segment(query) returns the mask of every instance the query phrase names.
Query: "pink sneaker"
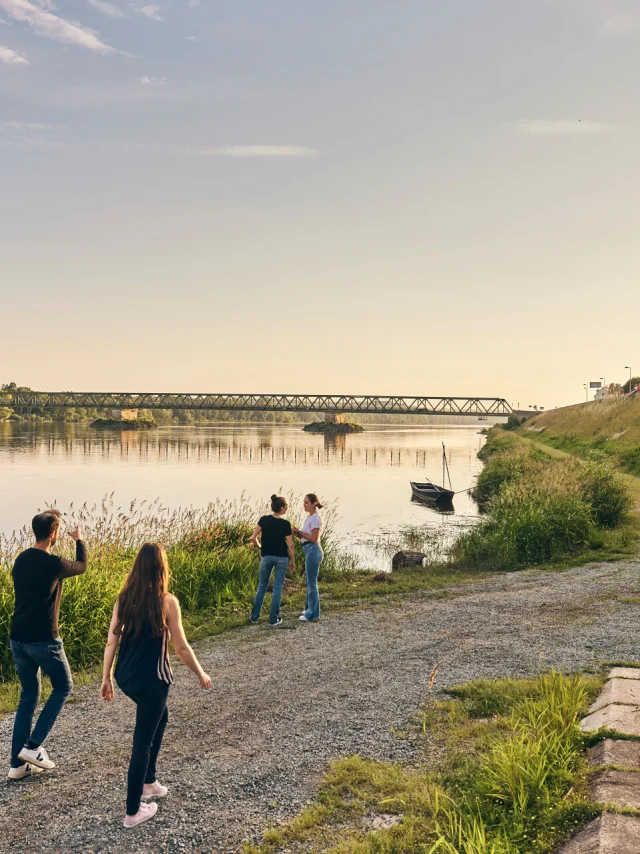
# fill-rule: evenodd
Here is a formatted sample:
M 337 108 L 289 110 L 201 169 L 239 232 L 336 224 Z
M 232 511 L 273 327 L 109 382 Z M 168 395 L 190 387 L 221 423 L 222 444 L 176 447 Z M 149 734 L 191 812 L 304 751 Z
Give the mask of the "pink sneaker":
M 132 828 L 145 821 L 153 817 L 156 813 L 158 808 L 156 802 L 150 802 L 145 804 L 141 804 L 138 813 L 132 816 L 126 815 L 123 823 L 125 828 Z
M 155 781 L 153 784 L 144 784 L 142 797 L 145 798 L 153 797 L 162 798 L 168 794 L 168 788 Z

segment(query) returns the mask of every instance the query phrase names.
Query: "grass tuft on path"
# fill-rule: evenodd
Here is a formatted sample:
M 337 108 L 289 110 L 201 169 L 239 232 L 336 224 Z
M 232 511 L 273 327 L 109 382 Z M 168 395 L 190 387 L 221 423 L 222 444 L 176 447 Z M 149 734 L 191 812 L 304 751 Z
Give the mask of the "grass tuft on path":
M 586 759 L 587 740 L 579 730 L 578 722 L 604 682 L 599 676 L 566 676 L 553 671 L 535 679 L 521 680 L 476 681 L 452 690 L 450 700 L 427 704 L 416 721 L 423 761 L 413 768 L 351 756 L 334 762 L 321 785 L 316 802 L 289 823 L 267 830 L 261 842 L 246 845 L 244 854 L 274 854 L 284 850 L 327 851 L 336 854 L 530 854 L 548 854 L 599 811 L 587 799 L 588 769 Z

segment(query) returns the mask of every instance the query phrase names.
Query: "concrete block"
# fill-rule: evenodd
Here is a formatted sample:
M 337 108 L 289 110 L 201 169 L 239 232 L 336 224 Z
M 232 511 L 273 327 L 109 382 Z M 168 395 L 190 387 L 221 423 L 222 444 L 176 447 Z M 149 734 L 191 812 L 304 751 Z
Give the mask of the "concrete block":
M 633 808 L 640 809 L 640 774 L 632 771 L 625 771 L 605 770 L 596 775 L 590 784 L 591 799 L 596 802 L 609 804 L 619 809 Z
M 621 667 L 614 667 L 609 674 L 609 679 L 620 678 L 640 680 L 640 669 Z
M 592 713 L 612 703 L 628 705 L 636 705 L 640 706 L 640 681 L 626 678 L 612 678 L 606 683 L 597 699 L 588 711 Z
M 593 766 L 613 765 L 618 766 L 632 770 L 640 771 L 640 742 L 630 741 L 621 741 L 610 739 L 604 740 L 589 750 L 589 763 Z
M 604 813 L 588 825 L 574 837 L 560 850 L 559 854 L 640 854 L 640 818 L 608 813 Z
M 585 717 L 580 724 L 582 731 L 593 732 L 604 726 L 625 735 L 640 736 L 640 709 L 636 706 L 611 704 Z

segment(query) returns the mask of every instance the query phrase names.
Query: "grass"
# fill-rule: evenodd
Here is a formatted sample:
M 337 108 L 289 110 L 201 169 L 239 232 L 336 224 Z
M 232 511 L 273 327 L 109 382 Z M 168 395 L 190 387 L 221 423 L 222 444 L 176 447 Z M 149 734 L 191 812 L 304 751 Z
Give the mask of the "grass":
M 246 854 L 273 854 L 297 844 L 308 851 L 328 851 L 334 854 L 405 854 L 550 854 L 559 844 L 599 811 L 587 798 L 588 770 L 585 751 L 594 738 L 587 739 L 579 730 L 578 721 L 604 682 L 600 676 L 566 676 L 552 671 L 532 680 L 474 681 L 451 691 L 451 700 L 428 703 L 418 717 L 416 728 L 422 747 L 420 765 L 412 768 L 350 756 L 333 763 L 321 785 L 316 801 L 290 822 L 267 830 L 261 842 L 246 845 Z
M 584 462 L 570 457 L 550 457 L 517 435 L 494 428 L 480 454 L 486 463 L 476 485 L 476 497 L 487 516 L 482 522 L 457 540 L 450 553 L 457 565 L 499 569 L 513 569 L 534 565 L 560 563 L 572 559 L 613 559 L 633 553 L 639 532 L 639 520 L 630 515 L 634 500 L 627 486 L 606 458 L 590 458 Z
M 536 416 L 525 423 L 519 431 L 522 435 L 535 437 L 538 442 L 583 457 L 595 450 L 610 458 L 620 468 L 630 474 L 640 475 L 640 395 L 632 398 L 617 397 L 549 411 Z

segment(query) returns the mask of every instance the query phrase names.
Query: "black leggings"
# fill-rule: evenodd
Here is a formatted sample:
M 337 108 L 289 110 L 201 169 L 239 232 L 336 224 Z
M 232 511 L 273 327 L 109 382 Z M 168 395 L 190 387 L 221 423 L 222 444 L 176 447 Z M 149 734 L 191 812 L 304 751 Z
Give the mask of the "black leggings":
M 159 681 L 153 687 L 143 691 L 127 694 L 136 704 L 136 722 L 133 739 L 133 745 L 128 774 L 127 800 L 126 813 L 131 816 L 139 811 L 144 783 L 150 784 L 156 781 L 156 764 L 168 718 L 167 702 L 169 686 Z

